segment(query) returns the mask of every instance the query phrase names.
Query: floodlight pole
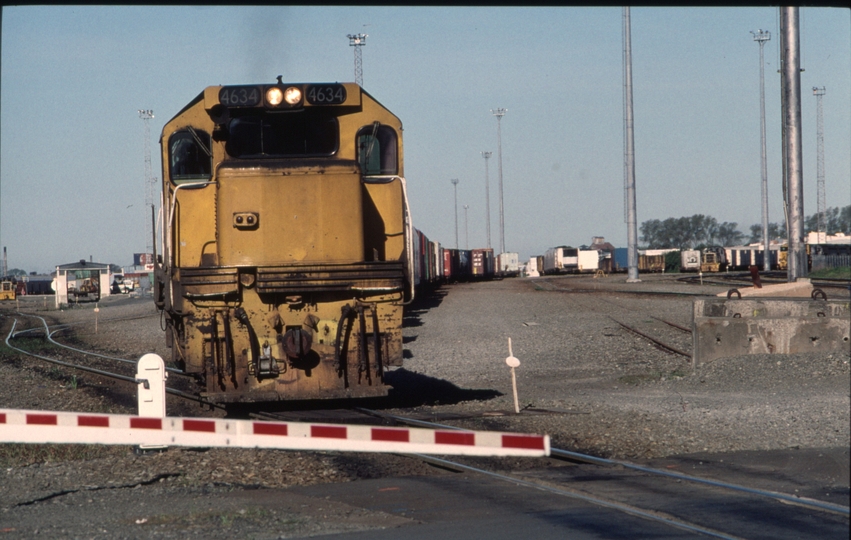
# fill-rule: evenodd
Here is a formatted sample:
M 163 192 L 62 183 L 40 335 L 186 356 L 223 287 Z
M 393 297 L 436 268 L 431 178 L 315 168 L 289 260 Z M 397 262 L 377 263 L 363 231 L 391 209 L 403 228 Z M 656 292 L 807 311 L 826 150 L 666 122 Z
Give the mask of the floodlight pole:
M 628 274 L 627 283 L 640 282 L 638 270 L 637 235 L 637 221 L 635 183 L 634 158 L 633 94 L 632 87 L 632 75 L 630 17 L 630 7 L 623 7 L 623 16 L 624 110 L 624 129 L 625 133 L 624 146 L 624 167 L 626 195 L 628 240 Z
M 464 204 L 466 205 L 463 205 L 464 210 L 465 222 L 465 249 L 467 250 L 469 249 L 469 245 L 468 222 L 468 213 L 469 205 Z
M 825 182 L 824 159 L 824 142 L 823 109 L 822 98 L 825 93 L 825 87 L 813 87 L 813 93 L 817 100 L 817 205 L 818 219 L 817 226 L 818 242 L 822 243 L 826 242 L 827 227 L 826 224 L 826 203 Z
M 458 210 L 457 199 L 457 185 L 460 181 L 457 179 L 451 179 L 451 183 L 453 184 L 454 188 L 454 199 L 455 221 L 455 248 L 459 250 L 458 233 L 458 215 L 457 208 Z
M 504 108 L 491 109 L 492 115 L 496 116 L 498 123 L 498 165 L 499 187 L 499 203 L 500 225 L 500 253 L 505 253 L 504 220 L 503 184 L 503 166 L 501 144 L 501 120 L 507 111 L 508 110 Z
M 783 115 L 785 152 L 788 218 L 787 227 L 788 233 L 787 280 L 792 283 L 801 277 L 806 277 L 808 272 L 804 233 L 803 168 L 801 126 L 801 93 L 799 11 L 799 7 L 780 7 L 782 100 L 784 107 Z
M 771 270 L 770 250 L 769 223 L 767 164 L 766 135 L 765 97 L 764 76 L 764 45 L 766 41 L 770 40 L 770 32 L 761 30 L 757 32 L 751 31 L 760 48 L 760 94 L 761 116 L 761 178 L 762 210 L 762 220 L 764 255 L 764 263 L 763 267 L 766 272 Z
M 145 131 L 144 138 L 145 180 L 146 195 L 145 204 L 146 207 L 154 208 L 153 192 L 154 190 L 154 179 L 152 170 L 149 120 L 155 117 L 152 110 L 138 110 L 139 117 L 143 120 Z M 152 253 L 155 248 L 153 244 L 155 242 L 155 232 L 153 229 L 153 224 L 147 221 L 147 216 L 145 216 L 146 246 L 146 253 Z M 152 244 L 147 244 L 149 239 Z
M 481 152 L 481 153 L 485 160 L 486 170 L 485 182 L 486 192 L 486 221 L 487 243 L 487 248 L 491 248 L 491 230 L 490 225 L 489 202 L 489 180 L 488 161 L 492 154 L 492 152 L 486 151 Z
M 350 46 L 354 47 L 354 59 L 355 81 L 359 86 L 363 86 L 362 54 L 361 49 L 365 44 L 365 41 L 368 35 L 360 33 L 358 34 L 348 34 L 347 36 L 350 41 Z

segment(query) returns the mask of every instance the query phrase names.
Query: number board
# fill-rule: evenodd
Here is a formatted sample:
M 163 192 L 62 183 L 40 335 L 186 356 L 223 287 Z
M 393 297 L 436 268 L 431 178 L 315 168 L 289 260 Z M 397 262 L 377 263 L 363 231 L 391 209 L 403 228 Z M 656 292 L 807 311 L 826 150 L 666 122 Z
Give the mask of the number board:
M 347 95 L 345 87 L 340 84 L 323 84 L 321 85 L 307 85 L 305 89 L 306 101 L 312 105 L 337 105 L 346 102 Z
M 262 94 L 260 86 L 229 86 L 221 89 L 219 93 L 219 100 L 221 104 L 230 107 L 255 107 L 260 105 L 262 101 Z

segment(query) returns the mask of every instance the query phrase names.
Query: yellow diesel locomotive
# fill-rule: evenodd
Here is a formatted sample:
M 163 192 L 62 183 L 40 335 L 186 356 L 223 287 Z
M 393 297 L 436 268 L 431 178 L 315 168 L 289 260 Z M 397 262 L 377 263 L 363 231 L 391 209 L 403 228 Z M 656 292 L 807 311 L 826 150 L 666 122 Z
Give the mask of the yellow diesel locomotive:
M 278 83 L 208 87 L 164 126 L 161 138 L 162 164 L 162 248 L 155 265 L 155 302 L 164 313 L 166 340 L 177 366 L 198 378 L 204 395 L 213 402 L 246 402 L 386 396 L 385 368 L 402 364 L 402 309 L 414 295 L 411 275 L 412 233 L 403 167 L 402 122 L 356 83 L 286 84 L 278 77 Z

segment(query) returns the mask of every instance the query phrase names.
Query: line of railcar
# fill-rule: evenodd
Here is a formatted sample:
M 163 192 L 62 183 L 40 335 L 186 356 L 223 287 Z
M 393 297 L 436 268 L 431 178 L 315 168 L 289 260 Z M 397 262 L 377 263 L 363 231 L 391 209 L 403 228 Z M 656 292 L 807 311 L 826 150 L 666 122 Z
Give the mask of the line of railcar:
M 711 246 L 700 249 L 638 249 L 637 262 L 639 271 L 648 273 L 677 271 L 684 272 L 719 272 L 731 270 L 747 270 L 752 264 L 762 268 L 764 252 L 762 246 L 751 245 L 727 247 Z M 548 249 L 543 256 L 532 257 L 527 265 L 527 273 L 544 275 L 569 273 L 620 272 L 628 269 L 627 248 L 615 248 L 607 243 L 598 243 L 591 246 L 578 248 L 562 245 Z M 770 249 L 771 266 L 774 270 L 782 266 L 782 246 L 776 245 Z
M 509 272 L 499 272 L 497 267 L 499 256 L 495 257 L 493 248 L 459 249 L 445 248 L 438 242 L 432 242 L 421 230 L 414 229 L 414 258 L 413 262 L 414 272 L 414 282 L 417 289 L 433 287 L 439 284 L 479 280 L 489 280 L 497 276 L 504 277 L 513 275 Z

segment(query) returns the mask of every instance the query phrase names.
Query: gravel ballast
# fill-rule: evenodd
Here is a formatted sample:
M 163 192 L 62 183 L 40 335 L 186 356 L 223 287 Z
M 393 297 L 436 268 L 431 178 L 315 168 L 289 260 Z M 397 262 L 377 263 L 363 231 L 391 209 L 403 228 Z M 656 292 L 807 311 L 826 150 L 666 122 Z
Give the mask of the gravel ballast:
M 553 446 L 604 457 L 648 461 L 674 455 L 832 448 L 847 458 L 839 475 L 824 481 L 847 495 L 849 482 L 847 456 L 851 440 L 851 350 L 815 355 L 755 355 L 719 359 L 694 370 L 690 359 L 663 351 L 619 326 L 618 321 L 632 325 L 683 351 L 691 351 L 691 335 L 659 322 L 659 318 L 690 328 L 693 294 L 716 294 L 727 289 L 720 285 L 686 285 L 669 276 L 643 276 L 640 284 L 625 284 L 625 275 L 599 278 L 569 276 L 448 285 L 422 297 L 406 314 L 404 366 L 388 372 L 387 379 L 394 387 L 383 406 L 391 412 L 428 417 L 461 427 L 550 434 Z M 404 475 L 450 474 L 400 456 L 240 449 L 171 449 L 163 453 L 139 456 L 126 447 L 44 447 L 0 445 L 0 520 L 13 536 L 28 537 L 36 525 L 26 523 L 26 508 L 77 497 L 83 507 L 134 490 L 170 504 L 148 512 L 127 513 L 103 530 L 129 530 L 167 523 L 206 537 L 230 537 L 233 531 L 188 502 L 205 497 L 245 501 L 245 490 L 284 490 L 292 486 Z M 26 358 L 4 347 L 0 356 L 0 407 L 135 414 L 135 395 L 131 387 Z M 22 300 L 20 310 L 45 316 L 52 322 L 72 325 L 56 339 L 132 359 L 152 351 L 169 360 L 159 317 L 150 298 L 107 297 L 99 305 L 97 333 L 92 304 L 62 310 L 42 309 L 42 301 Z M 268 507 L 241 513 L 245 506 L 226 506 L 233 522 L 245 525 L 239 531 L 255 534 L 266 520 L 291 524 L 290 536 L 398 525 L 385 515 L 348 508 L 323 519 L 299 504 L 286 507 L 272 518 Z M 221 417 L 225 414 L 168 396 L 168 415 Z M 510 338 L 513 355 L 521 361 L 516 373 L 521 414 L 514 414 L 510 369 L 505 363 Z M 66 516 L 69 534 L 96 537 L 102 534 Z M 14 310 L 8 303 L 2 310 L 4 337 L 8 334 Z M 41 532 L 63 530 L 62 520 Z M 447 421 L 449 413 L 464 418 Z

